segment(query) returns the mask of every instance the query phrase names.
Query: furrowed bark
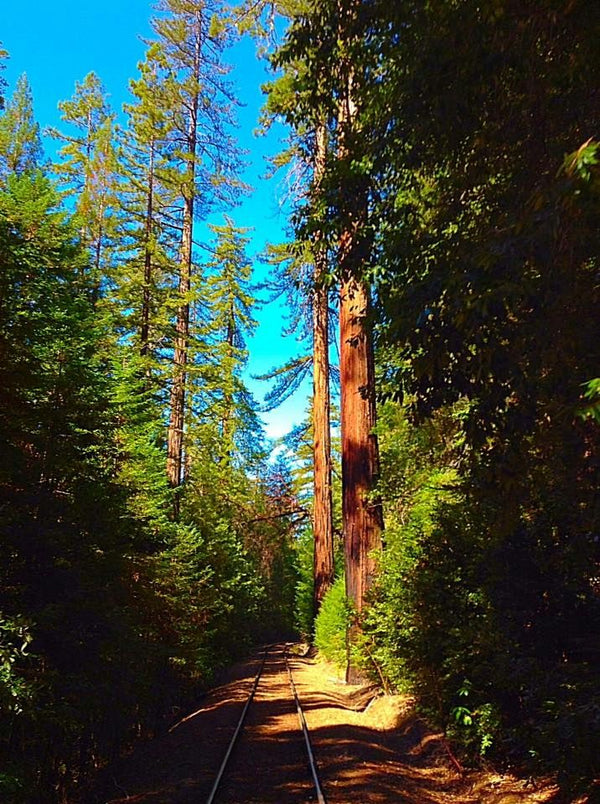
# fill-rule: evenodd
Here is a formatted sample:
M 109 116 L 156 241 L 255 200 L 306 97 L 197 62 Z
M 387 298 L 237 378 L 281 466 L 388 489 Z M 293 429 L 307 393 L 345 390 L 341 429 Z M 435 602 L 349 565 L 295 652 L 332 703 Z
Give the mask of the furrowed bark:
M 370 588 L 376 567 L 376 559 L 372 553 L 381 547 L 381 535 L 383 524 L 380 505 L 369 498 L 378 477 L 379 461 L 377 438 L 373 431 L 376 421 L 376 412 L 374 388 L 374 366 L 371 336 L 367 322 L 370 302 L 368 288 L 365 283 L 349 276 L 342 284 L 340 294 L 340 343 L 342 456 L 343 515 L 344 527 L 347 594 L 359 613 L 362 609 L 366 592 Z
M 330 413 L 329 356 L 329 322 L 328 289 L 320 284 L 327 269 L 327 251 L 322 236 L 317 236 L 314 248 L 314 258 L 315 288 L 313 298 L 313 429 L 314 483 L 313 522 L 314 546 L 314 614 L 318 613 L 322 601 L 334 578 L 334 560 Z M 323 125 L 317 132 L 315 162 L 315 182 L 318 189 L 324 171 L 327 136 L 326 130 Z
M 376 417 L 374 359 L 371 328 L 369 323 L 370 301 L 370 288 L 363 278 L 371 245 L 366 229 L 368 210 L 368 192 L 365 178 L 350 179 L 343 201 L 344 224 L 340 240 L 340 352 L 343 526 L 344 534 L 346 593 L 358 616 L 362 610 L 366 594 L 372 584 L 377 562 L 375 555 L 382 545 L 383 516 L 380 504 L 371 498 L 379 472 L 379 456 L 377 439 L 374 433 Z M 355 131 L 357 111 L 353 95 L 353 76 L 348 70 L 345 95 L 340 105 L 339 120 L 339 157 L 346 160 L 351 152 Z M 350 648 L 360 628 L 356 622 L 349 628 L 346 679 L 350 683 L 360 680 L 361 674 L 351 661 Z

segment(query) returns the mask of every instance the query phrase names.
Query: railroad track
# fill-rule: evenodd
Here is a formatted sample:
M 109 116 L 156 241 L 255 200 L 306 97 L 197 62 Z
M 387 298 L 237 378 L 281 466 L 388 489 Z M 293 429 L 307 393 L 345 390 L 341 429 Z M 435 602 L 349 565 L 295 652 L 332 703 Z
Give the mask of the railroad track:
M 310 798 L 320 804 L 326 804 L 326 800 L 322 790 L 307 724 L 294 681 L 289 659 L 289 644 L 286 644 L 282 652 L 280 646 L 272 645 L 265 648 L 246 701 L 239 719 L 216 776 L 206 804 L 213 804 L 219 801 L 219 793 L 227 776 L 227 772 L 232 754 L 237 745 L 236 755 L 244 750 L 244 725 L 263 676 L 268 657 L 273 655 L 276 661 L 283 660 L 287 674 L 290 694 L 293 698 L 298 718 L 298 727 L 302 732 L 311 778 L 311 782 L 314 792 Z M 277 656 L 280 652 L 282 657 Z

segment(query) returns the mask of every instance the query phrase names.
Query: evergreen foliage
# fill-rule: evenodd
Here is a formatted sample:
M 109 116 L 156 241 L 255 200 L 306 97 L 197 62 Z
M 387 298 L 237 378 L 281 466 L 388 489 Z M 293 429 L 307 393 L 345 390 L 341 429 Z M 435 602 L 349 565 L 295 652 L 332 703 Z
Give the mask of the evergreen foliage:
M 314 641 L 315 625 L 314 586 L 314 541 L 312 508 L 313 504 L 314 478 L 312 411 L 309 405 L 306 418 L 303 422 L 281 438 L 281 445 L 291 459 L 291 473 L 294 491 L 308 521 L 299 523 L 300 529 L 295 542 L 298 578 L 295 596 L 295 620 L 298 630 L 309 642 Z M 334 558 L 337 575 L 341 574 L 343 566 L 343 543 L 341 535 L 341 487 L 339 437 L 335 435 L 339 429 L 338 412 L 334 407 L 334 435 L 332 439 L 333 480 L 332 489 L 334 540 Z
M 0 118 L 0 183 L 5 184 L 11 174 L 20 175 L 33 172 L 39 165 L 42 154 L 39 125 L 35 122 L 31 89 L 24 73 L 18 80 L 13 97 L 9 100 L 4 113 Z
M 405 403 L 407 421 L 388 420 L 381 439 L 398 438 L 397 468 L 387 463 L 379 483 L 391 524 L 387 549 L 365 621 L 365 660 L 399 687 L 411 686 L 434 717 L 473 752 L 532 759 L 582 784 L 598 775 L 597 761 L 586 748 L 598 740 L 597 691 L 592 680 L 598 657 L 598 523 L 596 506 L 598 431 L 593 419 L 597 408 L 598 281 L 597 198 L 597 142 L 588 122 L 597 118 L 598 53 L 594 43 L 599 20 L 596 6 L 556 2 L 525 7 L 515 2 L 372 2 L 336 1 L 300 4 L 274 61 L 286 77 L 273 97 L 279 112 L 299 133 L 313 130 L 326 119 L 331 147 L 319 194 L 310 195 L 296 222 L 304 236 L 324 230 L 332 246 L 340 241 L 358 194 L 368 199 L 354 235 L 364 244 L 357 279 L 375 283 L 373 320 L 377 336 L 381 397 Z M 459 447 L 457 456 L 432 440 L 430 428 L 446 428 L 450 416 Z M 351 75 L 351 137 L 338 117 L 346 76 Z
M 0 371 L 2 375 L 1 436 L 5 461 L 2 468 L 2 553 L 10 559 L 2 567 L 2 602 L 11 673 L 3 678 L 4 694 L 17 699 L 4 715 L 2 752 L 11 746 L 21 763 L 8 785 L 24 787 L 25 800 L 48 800 L 86 767 L 94 752 L 114 751 L 112 729 L 123 732 L 136 716 L 134 658 L 139 645 L 127 607 L 124 552 L 132 532 L 132 523 L 124 515 L 123 494 L 111 477 L 113 431 L 106 382 L 96 362 L 98 339 L 88 289 L 80 280 L 86 254 L 74 244 L 73 229 L 57 207 L 58 195 L 47 178 L 40 175 L 10 176 L 7 190 L 0 195 L 2 284 Z M 107 690 L 113 687 L 123 723 L 112 723 L 104 704 Z
M 10 99 L 0 78 L 0 798 L 17 804 L 62 802 L 92 773 L 139 737 L 155 733 L 223 665 L 255 641 L 276 638 L 298 626 L 331 662 L 346 664 L 349 627 L 362 629 L 352 661 L 388 688 L 408 691 L 472 762 L 482 757 L 556 773 L 565 791 L 583 791 L 598 775 L 600 626 L 598 468 L 600 403 L 598 301 L 600 183 L 598 5 L 556 0 L 527 4 L 509 0 L 291 0 L 277 4 L 248 0 L 232 11 L 215 0 L 163 0 L 119 131 L 100 78 L 91 72 L 60 107 L 66 130 L 49 132 L 61 143 L 53 178 L 46 173 L 28 79 L 20 78 Z M 244 378 L 258 308 L 245 229 L 237 228 L 231 209 L 241 191 L 240 154 L 232 136 L 235 101 L 223 55 L 235 29 L 277 33 L 269 14 L 275 7 L 289 27 L 270 61 L 280 76 L 269 85 L 266 116 L 291 125 L 290 147 L 274 165 L 298 165 L 292 221 L 295 243 L 272 250 L 272 292 L 294 299 L 289 333 L 307 334 L 314 294 L 341 286 L 375 290 L 365 327 L 376 334 L 382 464 L 376 494 L 359 499 L 361 507 L 386 509 L 386 545 L 361 611 L 352 611 L 339 576 L 312 623 L 311 427 L 300 427 L 285 440 L 286 459 L 273 457 Z M 306 351 L 269 375 L 277 381 L 266 403 L 276 404 L 298 386 L 312 365 Z M 207 226 L 213 240 L 200 250 L 198 224 L 224 210 L 224 223 Z M 335 526 L 340 531 L 339 473 L 335 473 Z M 319 136 L 325 144 L 317 170 L 315 155 Z M 317 252 L 328 259 L 313 271 Z
M 168 384 L 178 307 L 178 267 L 183 209 L 180 194 L 187 156 L 178 134 L 186 130 L 181 110 L 194 85 L 168 63 L 172 40 L 164 49 L 152 44 L 133 89 L 128 135 L 115 144 L 114 119 L 98 76 L 90 73 L 61 107 L 67 132 L 51 132 L 62 141 L 55 182 L 40 170 L 41 150 L 26 79 L 22 79 L 0 122 L 0 443 L 4 454 L 0 477 L 0 535 L 3 559 L 0 570 L 0 798 L 16 802 L 59 802 L 137 737 L 159 731 L 188 696 L 209 683 L 215 671 L 259 639 L 291 632 L 296 575 L 293 536 L 298 508 L 284 465 L 271 467 L 254 400 L 241 379 L 247 358 L 244 338 L 253 331 L 255 300 L 244 233 L 230 219 L 213 229 L 218 238 L 187 299 L 194 314 L 191 334 L 186 493 L 179 498 L 179 517 L 173 519 L 173 492 L 165 472 Z M 188 192 L 204 194 L 199 213 L 234 196 L 236 158 L 231 140 L 218 140 L 230 121 L 228 103 L 210 108 L 202 101 L 202 168 Z M 163 17 L 157 27 L 167 39 L 174 30 Z
M 345 588 L 345 581 L 343 576 L 337 579 L 325 595 L 320 609 L 315 621 L 315 630 L 314 643 L 324 657 L 342 671 L 345 667 L 347 662 L 347 632 L 351 618 Z
M 63 144 L 58 153 L 60 160 L 54 167 L 60 186 L 68 197 L 74 200 L 81 241 L 90 251 L 90 260 L 87 268 L 96 302 L 100 297 L 102 286 L 111 280 L 111 264 L 110 251 L 114 242 L 116 221 L 118 168 L 114 140 L 114 113 L 110 108 L 105 88 L 97 75 L 91 71 L 82 81 L 75 84 L 75 91 L 71 99 L 58 103 L 62 118 L 68 130 L 64 133 L 55 129 L 49 129 L 48 134 Z

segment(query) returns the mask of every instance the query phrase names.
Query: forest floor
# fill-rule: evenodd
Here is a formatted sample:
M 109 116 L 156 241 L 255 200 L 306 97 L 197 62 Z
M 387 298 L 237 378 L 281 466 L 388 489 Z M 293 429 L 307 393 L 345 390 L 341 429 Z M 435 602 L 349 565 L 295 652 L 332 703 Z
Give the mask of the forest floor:
M 331 667 L 311 656 L 294 655 L 289 662 L 306 718 L 327 804 L 548 804 L 558 801 L 558 789 L 549 781 L 537 783 L 489 771 L 460 772 L 453 764 L 441 734 L 434 733 L 416 714 L 408 696 L 382 696 L 369 686 L 346 686 Z M 185 804 L 206 801 L 218 768 L 243 707 L 259 663 L 259 654 L 231 668 L 220 684 L 205 697 L 199 710 L 188 713 L 166 734 L 140 745 L 128 756 L 103 771 L 95 786 L 77 799 L 78 804 Z M 287 676 L 281 645 L 268 658 L 242 735 L 233 751 L 216 804 L 305 804 L 317 800 L 310 779 L 304 745 Z

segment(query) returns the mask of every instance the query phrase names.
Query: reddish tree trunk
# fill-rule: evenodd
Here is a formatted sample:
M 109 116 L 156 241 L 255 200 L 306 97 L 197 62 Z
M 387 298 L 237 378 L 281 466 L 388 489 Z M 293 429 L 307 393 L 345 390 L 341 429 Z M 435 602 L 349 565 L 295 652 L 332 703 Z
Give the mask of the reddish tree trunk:
M 317 614 L 325 594 L 332 584 L 334 577 L 334 558 L 330 416 L 329 355 L 329 313 L 327 288 L 319 285 L 327 269 L 327 252 L 321 236 L 315 238 L 315 279 L 316 285 L 313 298 L 313 410 L 314 501 L 313 506 L 314 561 L 314 613 Z M 322 126 L 317 132 L 315 163 L 315 182 L 318 189 L 324 170 L 326 154 L 326 129 Z
M 329 361 L 328 356 L 328 294 L 326 288 L 319 288 L 315 293 L 314 302 L 313 414 L 314 493 L 313 516 L 314 550 L 314 605 L 316 614 L 327 591 L 333 583 L 334 571 L 333 517 L 332 508 L 332 476 L 331 453 L 330 417 Z
M 184 200 L 183 230 L 180 257 L 180 269 L 178 290 L 181 301 L 177 311 L 176 334 L 174 349 L 174 372 L 170 397 L 170 417 L 167 442 L 167 472 L 170 484 L 175 488 L 181 485 L 183 478 L 185 404 L 190 312 L 189 296 L 191 285 L 193 216 L 194 198 L 192 192 Z
M 377 439 L 374 431 L 376 416 L 374 362 L 372 334 L 368 317 L 370 309 L 370 288 L 363 279 L 372 243 L 367 229 L 368 193 L 365 177 L 350 177 L 342 198 L 343 231 L 340 240 L 340 357 L 343 521 L 345 556 L 346 594 L 359 615 L 373 579 L 377 561 L 375 553 L 381 549 L 383 522 L 381 505 L 371 498 L 379 472 L 379 456 Z M 341 100 L 339 118 L 340 131 L 339 158 L 346 161 L 352 149 L 356 126 L 357 112 L 353 90 L 353 74 L 349 67 L 345 95 Z M 361 675 L 353 665 L 349 653 L 346 675 L 348 683 L 358 681 Z M 348 646 L 354 641 L 359 626 L 356 622 L 348 632 Z
M 378 475 L 379 465 L 377 438 L 373 431 L 376 421 L 374 385 L 374 366 L 371 335 L 366 318 L 369 308 L 369 291 L 364 282 L 351 278 L 343 282 L 340 295 L 340 342 L 342 462 L 343 511 L 346 565 L 346 592 L 358 612 L 362 609 L 365 595 L 371 585 L 376 565 L 375 551 L 381 547 L 381 535 L 383 524 L 380 505 L 370 498 Z

